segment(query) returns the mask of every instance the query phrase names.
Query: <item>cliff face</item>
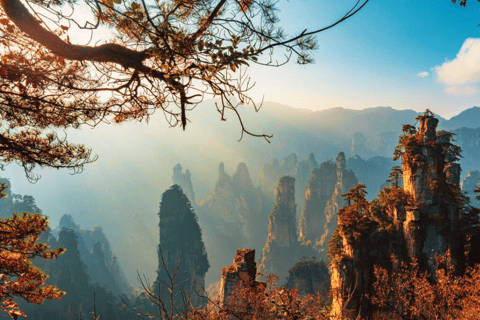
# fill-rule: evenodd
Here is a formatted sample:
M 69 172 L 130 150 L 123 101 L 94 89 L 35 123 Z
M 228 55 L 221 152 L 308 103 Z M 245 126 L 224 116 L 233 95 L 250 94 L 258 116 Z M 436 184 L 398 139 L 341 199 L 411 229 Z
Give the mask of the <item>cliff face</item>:
M 200 228 L 198 224 L 197 217 L 191 206 L 189 201 L 178 185 L 175 185 L 163 193 L 159 211 L 160 221 L 159 225 L 160 231 L 160 244 L 158 250 L 158 274 L 154 286 L 156 296 L 160 296 L 164 303 L 170 305 L 170 297 L 168 289 L 172 284 L 170 277 L 173 273 L 174 269 L 178 267 L 177 272 L 173 280 L 175 301 L 175 305 L 180 311 L 183 310 L 184 302 L 182 299 L 182 291 L 187 295 L 192 292 L 192 302 L 194 306 L 200 306 L 205 302 L 204 299 L 196 295 L 195 291 L 202 292 L 201 289 L 205 287 L 205 275 L 209 268 L 209 264 Z M 159 285 L 161 288 L 161 293 L 159 291 Z
M 260 173 L 259 177 L 260 187 L 273 203 L 275 200 L 275 194 L 274 194 L 278 184 L 278 180 L 283 176 L 290 176 L 295 178 L 295 195 L 297 203 L 297 218 L 300 214 L 300 211 L 304 204 L 305 189 L 311 176 L 312 170 L 318 167 L 318 164 L 312 152 L 306 160 L 298 161 L 297 157 L 294 153 L 286 157 L 280 164 L 276 158 L 270 163 L 265 163 Z
M 296 263 L 290 270 L 285 288 L 290 289 L 297 288 L 301 296 L 312 294 L 319 292 L 325 297 L 327 297 L 330 289 L 330 275 L 329 270 L 324 261 L 308 260 L 303 259 Z
M 255 188 L 252 183 L 247 167 L 244 163 L 240 163 L 232 177 L 225 172 L 224 164 L 219 164 L 219 173 L 213 193 L 199 205 L 199 217 L 205 237 L 205 242 L 212 268 L 207 277 L 207 284 L 217 280 L 222 267 L 229 263 L 229 258 L 237 249 L 246 247 L 258 250 L 262 249 L 267 238 L 268 214 L 274 203 L 262 191 L 259 187 Z
M 387 132 L 383 132 L 379 133 L 375 142 L 374 148 L 377 154 L 381 156 L 390 157 L 393 149 L 395 148 L 397 140 L 398 140 L 399 132 L 391 131 Z
M 268 237 L 265 245 L 263 249 L 263 255 L 261 265 L 262 272 L 266 274 L 277 274 L 279 277 L 279 283 L 283 283 L 286 279 L 289 269 L 298 259 L 297 255 L 300 247 L 296 236 L 295 217 L 295 179 L 288 176 L 280 178 L 276 192 L 277 198 L 273 209 L 269 216 Z
M 251 249 L 238 249 L 236 252 L 235 257 L 231 266 L 223 268 L 220 282 L 219 295 L 219 301 L 223 307 L 229 302 L 230 302 L 236 286 L 240 284 L 247 285 L 254 287 L 260 285 L 265 285 L 263 283 L 256 281 L 256 277 L 257 269 L 255 259 L 255 250 Z
M 4 183 L 8 188 L 3 192 L 6 194 L 6 198 L 0 199 L 0 218 L 6 218 L 11 217 L 13 212 L 17 212 L 21 213 L 25 211 L 31 213 L 42 213 L 42 210 L 37 207 L 36 202 L 33 196 L 27 195 L 20 195 L 12 193 L 10 180 L 6 178 L 0 178 L 0 183 Z
M 317 168 L 312 171 L 312 175 L 305 192 L 305 203 L 303 207 L 299 222 L 299 241 L 305 244 L 313 245 L 316 250 L 320 252 L 325 256 L 327 247 L 328 240 L 331 236 L 337 225 L 337 214 L 338 208 L 343 206 L 345 203 L 341 196 L 358 183 L 355 174 L 350 170 L 346 170 L 345 154 L 342 151 L 338 156 L 335 164 L 331 161 L 324 162 Z
M 371 152 L 367 149 L 367 144 L 365 136 L 361 133 L 355 132 L 353 136 L 351 152 L 353 156 L 358 155 L 362 157 L 367 157 L 369 156 Z
M 195 194 L 194 192 L 192 184 L 190 171 L 187 169 L 183 174 L 181 164 L 177 163 L 173 169 L 172 182 L 175 186 L 175 184 L 180 186 L 194 208 L 196 206 Z
M 204 213 L 208 215 L 216 224 L 220 232 L 235 240 L 235 247 L 247 247 L 258 248 L 260 243 L 266 239 L 267 218 L 269 202 L 262 194 L 260 188 L 254 188 L 250 178 L 247 166 L 243 163 L 239 164 L 232 178 L 225 172 L 223 162 L 219 167 L 219 174 L 214 191 L 206 200 L 201 203 Z
M 91 230 L 83 229 L 76 223 L 71 215 L 63 215 L 59 222 L 59 226 L 53 230 L 53 234 L 60 234 L 62 230 L 71 230 L 75 233 L 79 254 L 87 269 L 88 274 L 91 279 L 92 283 L 97 283 L 114 293 L 127 293 L 129 289 L 128 282 L 120 265 L 116 257 L 113 253 L 109 242 L 106 235 L 103 231 L 102 227 L 96 226 Z
M 385 185 L 391 171 L 391 168 L 397 164 L 393 161 L 391 156 L 388 157 L 376 156 L 365 160 L 358 156 L 354 157 L 348 158 L 347 163 L 347 168 L 351 169 L 355 174 L 358 180 L 358 183 L 365 184 L 368 188 L 368 193 L 366 197 L 368 200 L 372 200 Z M 394 146 L 391 148 L 389 153 L 392 154 L 391 150 L 394 148 L 396 140 L 398 140 L 398 134 L 395 141 L 394 139 Z M 402 183 L 400 178 L 399 184 Z
M 391 270 L 392 266 L 389 258 L 392 253 L 399 262 L 409 262 L 414 258 L 418 260 L 421 270 L 434 274 L 434 255 L 443 253 L 449 250 L 460 266 L 463 255 L 462 237 L 459 224 L 460 204 L 458 195 L 459 189 L 460 167 L 457 162 L 460 150 L 450 142 L 450 133 L 435 130 L 439 121 L 427 111 L 424 116 L 419 118 L 420 126 L 418 131 L 412 126 L 404 126 L 404 133 L 396 150 L 396 155 L 402 158 L 403 176 L 403 187 L 390 186 L 380 192 L 378 200 L 367 203 L 361 187 L 349 193 L 352 203 L 339 211 L 339 223 L 330 243 L 329 253 L 331 258 L 333 302 L 332 306 L 334 316 L 339 320 L 346 313 L 353 317 L 359 314 L 364 317 L 372 308 L 364 294 L 370 294 L 374 279 L 372 271 L 375 264 Z
M 415 141 L 410 152 L 405 152 L 402 159 L 404 191 L 412 196 L 412 205 L 405 208 L 406 214 L 404 224 L 404 232 L 407 243 L 409 256 L 429 261 L 436 253 L 445 252 L 448 248 L 452 252 L 458 252 L 460 243 L 457 238 L 451 235 L 459 234 L 459 208 L 455 198 L 454 191 L 459 191 L 460 165 L 454 162 L 455 158 L 450 151 L 450 135 L 435 131 L 439 120 L 432 117 L 423 117 L 420 122 L 420 128 L 415 137 Z
M 466 177 L 462 180 L 461 187 L 462 191 L 467 193 L 467 197 L 469 197 L 471 202 L 472 206 L 476 207 L 480 207 L 480 200 L 475 199 L 478 194 L 474 194 L 475 187 L 478 186 L 480 177 L 480 171 L 471 171 L 469 172 L 468 172 Z
M 478 164 L 480 160 L 480 124 L 477 123 L 475 126 L 469 127 L 468 128 L 468 124 L 456 129 L 452 131 L 455 135 L 456 144 L 462 148 L 463 158 L 459 160 L 459 164 L 460 163 L 464 172 L 474 171 L 479 169 Z

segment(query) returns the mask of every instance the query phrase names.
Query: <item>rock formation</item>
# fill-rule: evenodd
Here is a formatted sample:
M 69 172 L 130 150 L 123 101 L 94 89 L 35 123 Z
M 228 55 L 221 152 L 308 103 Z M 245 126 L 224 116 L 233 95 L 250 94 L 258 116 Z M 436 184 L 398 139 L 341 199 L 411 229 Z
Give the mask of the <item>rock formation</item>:
M 265 163 L 259 175 L 260 181 L 260 187 L 271 200 L 273 202 L 275 201 L 275 197 L 274 193 L 276 189 L 279 179 L 283 176 L 290 176 L 295 178 L 295 195 L 297 203 L 297 221 L 300 214 L 299 210 L 303 207 L 305 190 L 313 170 L 319 166 L 312 152 L 310 153 L 308 159 L 300 161 L 299 162 L 296 155 L 292 154 L 287 157 L 280 164 L 276 158 L 270 163 Z
M 294 175 L 297 166 L 298 160 L 297 155 L 294 153 L 292 153 L 283 160 L 280 166 L 281 166 L 287 175 Z
M 257 269 L 255 259 L 255 250 L 251 249 L 238 249 L 236 252 L 235 257 L 231 266 L 223 268 L 220 284 L 219 293 L 219 300 L 222 306 L 223 307 L 231 301 L 235 288 L 239 285 L 248 285 L 252 287 L 259 286 L 265 286 L 264 283 L 256 281 L 256 277 Z
M 298 221 L 301 213 L 301 209 L 303 208 L 305 200 L 305 193 L 309 180 L 311 179 L 312 171 L 318 167 L 318 164 L 313 154 L 311 152 L 307 160 L 303 160 L 297 163 L 296 169 L 294 173 L 295 183 L 295 198 L 297 203 L 297 207 L 296 211 L 297 221 Z
M 458 144 L 462 149 L 463 158 L 459 160 L 463 170 L 466 172 L 472 171 L 480 169 L 479 165 L 480 159 L 480 124 L 477 124 L 477 127 L 466 128 L 466 127 L 459 128 L 452 131 L 455 135 L 456 144 Z
M 219 166 L 219 175 L 213 193 L 205 200 L 200 203 L 199 210 L 199 218 L 205 237 L 205 243 L 209 254 L 209 258 L 212 268 L 208 275 L 207 283 L 213 282 L 217 279 L 222 267 L 229 263 L 229 258 L 237 249 L 246 247 L 259 250 L 263 247 L 267 238 L 268 214 L 274 203 L 267 198 L 259 187 L 254 187 L 250 178 L 247 166 L 243 163 L 238 164 L 237 168 L 232 177 L 227 174 L 223 162 Z
M 22 212 L 37 213 L 42 213 L 42 210 L 37 207 L 36 202 L 33 196 L 27 195 L 21 195 L 12 193 L 10 180 L 6 178 L 0 178 L 0 183 L 4 183 L 8 188 L 2 192 L 6 193 L 6 197 L 0 200 L 0 218 L 6 218 L 11 217 L 13 212 L 17 212 L 22 213 Z
M 347 313 L 350 317 L 359 314 L 362 318 L 373 309 L 364 295 L 369 294 L 374 280 L 372 274 L 373 266 L 377 265 L 392 270 L 391 253 L 399 261 L 410 262 L 413 257 L 418 260 L 421 270 L 434 274 L 434 255 L 444 253 L 449 249 L 459 266 L 463 256 L 463 249 L 459 223 L 460 203 L 458 195 L 459 187 L 460 168 L 458 164 L 459 149 L 450 142 L 451 135 L 443 131 L 436 131 L 438 121 L 428 110 L 423 116 L 419 117 L 420 127 L 418 131 L 412 126 L 404 125 L 404 133 L 396 150 L 396 155 L 402 158 L 403 176 L 403 187 L 390 186 L 381 191 L 378 200 L 368 204 L 359 185 L 351 196 L 351 205 L 339 211 L 339 223 L 330 243 L 329 253 L 331 257 L 333 302 L 332 306 L 334 316 L 339 320 Z
M 368 200 L 372 200 L 385 185 L 391 185 L 386 182 L 389 177 L 392 167 L 399 164 L 392 160 L 392 148 L 389 153 L 390 153 L 389 157 L 376 156 L 365 160 L 358 156 L 347 159 L 347 168 L 351 169 L 355 174 L 358 180 L 358 183 L 365 184 L 368 189 L 368 193 L 366 196 Z M 394 145 L 395 145 L 398 138 L 396 138 Z M 402 182 L 400 178 L 400 186 Z
M 253 187 L 247 167 L 244 163 L 238 164 L 236 171 L 232 178 L 225 172 L 224 165 L 222 162 L 219 167 L 219 175 L 213 192 L 201 205 L 204 209 L 203 211 L 210 216 L 222 233 L 235 240 L 237 247 L 247 247 L 257 248 L 261 238 L 264 244 L 266 237 L 267 218 L 269 202 L 264 197 L 260 189 Z
M 182 171 L 182 167 L 180 163 L 177 163 L 173 169 L 172 182 L 172 183 L 180 186 L 194 208 L 195 208 L 196 204 L 195 195 L 192 184 L 190 171 L 187 169 L 184 174 Z
M 259 182 L 260 186 L 265 193 L 269 195 L 275 200 L 274 193 L 278 184 L 278 180 L 283 176 L 288 176 L 295 177 L 297 170 L 298 160 L 296 154 L 293 153 L 283 159 L 281 163 L 276 159 L 272 159 L 271 163 L 265 163 L 259 175 Z
M 277 191 L 277 199 L 273 209 L 269 216 L 268 234 L 268 238 L 263 249 L 263 255 L 261 265 L 261 269 L 264 274 L 277 274 L 279 277 L 279 283 L 284 283 L 288 274 L 288 271 L 299 258 L 297 255 L 300 248 L 300 245 L 297 239 L 295 223 L 295 179 L 286 175 L 279 180 Z
M 52 231 L 59 234 L 63 230 L 72 230 L 75 234 L 76 238 L 76 242 L 82 262 L 86 265 L 87 271 L 92 283 L 96 283 L 110 291 L 119 294 L 128 293 L 129 286 L 123 271 L 116 257 L 113 253 L 109 242 L 101 226 L 94 227 L 93 230 L 83 229 L 75 222 L 73 216 L 64 214 L 59 221 L 59 226 Z
M 352 156 L 356 156 L 357 155 L 363 158 L 367 159 L 371 157 L 376 155 L 376 153 L 372 150 L 367 147 L 367 140 L 363 134 L 356 131 L 353 135 L 351 151 Z
M 350 170 L 346 170 L 345 154 L 342 151 L 338 156 L 335 164 L 331 161 L 324 162 L 316 169 L 312 170 L 312 174 L 305 193 L 305 202 L 299 222 L 299 241 L 307 245 L 313 245 L 316 250 L 323 252 L 322 257 L 325 258 L 328 240 L 331 236 L 337 225 L 337 214 L 338 208 L 342 207 L 345 203 L 341 196 L 358 183 L 355 174 Z
M 475 187 L 479 186 L 480 172 L 480 171 L 470 171 L 467 175 L 463 180 L 461 184 L 461 188 L 463 192 L 466 192 L 466 196 L 470 198 L 470 203 L 475 207 L 480 207 L 480 200 L 476 200 L 476 196 L 480 194 L 474 193 Z
M 380 156 L 391 158 L 392 152 L 394 149 L 396 145 L 398 140 L 399 132 L 391 131 L 387 132 L 383 132 L 379 133 L 375 142 L 375 144 L 374 148 L 376 153 Z
M 324 261 L 317 261 L 314 259 L 310 260 L 302 259 L 298 262 L 290 269 L 285 288 L 290 289 L 297 288 L 301 297 L 310 294 L 321 293 L 326 300 L 330 289 L 330 275 L 328 267 Z
M 159 211 L 160 244 L 158 250 L 158 275 L 154 285 L 155 295 L 165 303 L 170 306 L 170 297 L 169 290 L 173 287 L 174 304 L 181 312 L 185 306 L 182 296 L 183 291 L 187 296 L 191 293 L 191 303 L 195 306 L 200 306 L 206 301 L 195 292 L 202 293 L 205 286 L 205 275 L 209 268 L 209 264 L 196 214 L 193 210 L 189 201 L 178 185 L 174 185 L 163 193 Z M 172 278 L 175 268 L 177 268 L 175 276 Z

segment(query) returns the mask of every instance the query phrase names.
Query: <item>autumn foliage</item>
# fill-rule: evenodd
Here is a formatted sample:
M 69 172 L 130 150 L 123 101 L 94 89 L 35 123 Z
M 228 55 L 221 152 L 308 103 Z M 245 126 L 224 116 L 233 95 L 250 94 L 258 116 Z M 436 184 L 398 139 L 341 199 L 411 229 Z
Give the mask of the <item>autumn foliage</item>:
M 38 242 L 41 233 L 45 231 L 48 226 L 47 218 L 37 213 L 33 214 L 25 212 L 21 214 L 15 212 L 12 217 L 5 219 L 0 219 L 0 310 L 9 314 L 12 318 L 17 319 L 19 315 L 26 316 L 24 312 L 19 309 L 18 303 L 13 300 L 14 297 L 19 297 L 30 303 L 41 304 L 45 298 L 52 299 L 59 299 L 66 293 L 58 290 L 55 286 L 44 284 L 49 275 L 44 274 L 40 269 L 32 265 L 31 259 L 38 256 L 44 259 L 52 259 L 56 258 L 66 250 L 62 248 L 54 250 L 49 250 L 46 244 Z M 4 184 L 1 188 L 5 190 L 6 186 Z
M 372 298 L 372 302 L 381 308 L 375 314 L 374 319 L 423 319 L 427 320 L 440 319 L 448 320 L 453 319 L 471 320 L 478 319 L 480 312 L 480 265 L 468 268 L 464 275 L 460 275 L 456 272 L 455 264 L 449 252 L 441 256 L 437 256 L 435 265 L 437 269 L 433 275 L 426 272 L 420 272 L 418 263 L 415 259 L 409 264 L 397 262 L 392 256 L 394 270 L 387 270 L 379 267 L 375 267 L 375 275 L 377 279 L 374 285 L 375 293 Z
M 297 289 L 287 289 L 282 287 L 278 287 L 278 276 L 272 275 L 267 278 L 267 283 L 258 283 L 252 286 L 250 282 L 240 281 L 233 290 L 226 303 L 222 303 L 214 299 L 203 309 L 194 309 L 187 319 L 202 320 L 220 320 L 243 319 L 248 320 L 299 319 L 309 319 L 313 320 L 328 319 L 329 310 L 326 304 L 326 298 L 319 293 L 306 295 L 305 297 L 301 298 Z

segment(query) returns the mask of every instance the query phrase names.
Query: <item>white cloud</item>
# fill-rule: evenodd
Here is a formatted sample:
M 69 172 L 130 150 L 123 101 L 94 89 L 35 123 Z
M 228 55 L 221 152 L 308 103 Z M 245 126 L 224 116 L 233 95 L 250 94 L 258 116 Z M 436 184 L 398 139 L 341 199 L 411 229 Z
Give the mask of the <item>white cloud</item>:
M 461 95 L 470 95 L 475 94 L 479 91 L 475 88 L 470 86 L 448 86 L 446 89 L 447 92 L 452 94 Z
M 449 61 L 445 61 L 442 65 L 434 67 L 437 77 L 437 81 L 446 85 L 446 91 L 453 94 L 467 95 L 477 93 L 477 89 L 467 84 L 474 84 L 480 82 L 480 38 L 467 38 L 463 44 L 455 59 Z
M 437 74 L 437 80 L 448 85 L 460 85 L 478 82 L 480 79 L 480 39 L 468 38 L 463 44 L 455 59 L 447 61 L 440 66 L 435 67 Z
M 418 76 L 423 78 L 429 76 L 429 72 L 428 72 L 424 71 L 426 72 L 421 72 L 417 73 Z

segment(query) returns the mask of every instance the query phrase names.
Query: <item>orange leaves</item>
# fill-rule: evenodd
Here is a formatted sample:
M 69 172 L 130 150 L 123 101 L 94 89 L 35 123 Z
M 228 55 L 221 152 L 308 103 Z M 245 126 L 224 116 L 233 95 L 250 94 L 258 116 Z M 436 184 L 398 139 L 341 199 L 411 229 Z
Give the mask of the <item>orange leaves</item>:
M 250 0 L 240 0 L 240 11 L 244 13 L 246 13 L 250 8 L 252 4 L 252 1 Z
M 1 302 L 0 309 L 2 311 L 7 312 L 10 316 L 10 317 L 14 319 L 18 319 L 19 316 L 23 316 L 26 317 L 25 313 L 18 309 L 18 304 L 11 299 L 11 298 Z
M 17 296 L 22 298 L 28 302 L 40 304 L 46 298 L 50 299 L 59 298 L 65 293 L 53 286 L 44 286 L 46 280 L 48 276 L 39 269 L 33 266 L 30 259 L 36 256 L 41 256 L 45 258 L 55 258 L 65 250 L 47 250 L 48 246 L 42 243 L 37 243 L 40 233 L 46 230 L 48 223 L 47 219 L 39 214 L 30 214 L 25 212 L 22 214 L 14 213 L 13 217 L 0 220 L 0 310 L 8 313 L 12 318 L 16 319 L 20 316 L 26 316 L 18 307 L 17 303 L 13 301 L 12 297 Z
M 456 264 L 448 251 L 441 256 L 436 256 L 435 267 L 435 273 L 432 277 L 425 272 L 420 272 L 419 264 L 415 259 L 409 264 L 398 262 L 392 255 L 393 270 L 389 271 L 379 267 L 375 267 L 375 276 L 376 280 L 373 286 L 375 291 L 371 301 L 378 306 L 388 306 L 388 309 L 380 309 L 377 315 L 379 319 L 392 318 L 394 313 L 405 319 L 477 319 L 480 311 L 479 301 L 480 293 L 478 289 L 480 285 L 480 268 L 479 264 L 473 268 L 468 268 L 462 276 L 456 268 Z M 393 312 L 387 314 L 387 310 Z
M 278 276 L 274 275 L 269 275 L 266 283 L 257 283 L 253 286 L 247 283 L 239 282 L 232 292 L 232 296 L 227 301 L 220 309 L 219 313 L 214 313 L 212 317 L 207 319 L 224 320 L 235 318 L 248 320 L 289 319 L 300 319 L 323 320 L 330 319 L 327 311 L 325 298 L 321 294 L 307 295 L 301 298 L 297 289 L 286 289 L 282 287 L 277 288 Z
M 104 0 L 102 1 L 106 6 L 114 8 L 113 7 L 115 2 L 115 4 L 120 4 L 121 2 L 121 0 Z

